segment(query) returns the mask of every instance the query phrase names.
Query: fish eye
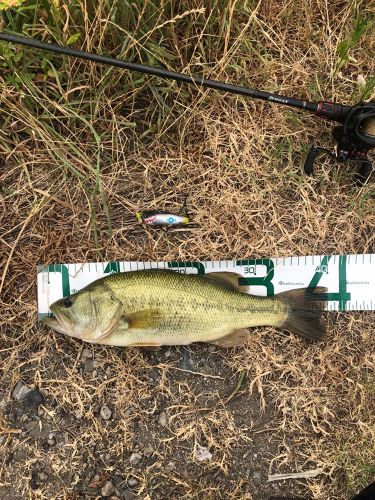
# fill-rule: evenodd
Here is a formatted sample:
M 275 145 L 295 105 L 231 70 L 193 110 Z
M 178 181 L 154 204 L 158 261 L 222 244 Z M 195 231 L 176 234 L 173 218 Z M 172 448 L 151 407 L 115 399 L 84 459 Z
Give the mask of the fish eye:
M 63 302 L 63 305 L 67 308 L 71 307 L 73 304 L 73 299 L 72 301 L 71 297 L 66 297 Z

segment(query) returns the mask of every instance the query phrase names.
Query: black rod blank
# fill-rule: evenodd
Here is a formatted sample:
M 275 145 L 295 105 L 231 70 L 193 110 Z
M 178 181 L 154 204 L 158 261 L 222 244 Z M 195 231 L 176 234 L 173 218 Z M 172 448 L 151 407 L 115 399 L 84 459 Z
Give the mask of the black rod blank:
M 55 44 L 43 42 L 29 38 L 0 32 L 0 40 L 2 40 L 62 54 L 92 61 L 103 64 L 126 69 L 176 81 L 214 89 L 222 91 L 268 101 L 314 112 L 318 111 L 318 104 L 267 92 L 243 87 L 214 80 L 191 76 L 181 73 L 125 61 L 116 58 L 105 56 Z

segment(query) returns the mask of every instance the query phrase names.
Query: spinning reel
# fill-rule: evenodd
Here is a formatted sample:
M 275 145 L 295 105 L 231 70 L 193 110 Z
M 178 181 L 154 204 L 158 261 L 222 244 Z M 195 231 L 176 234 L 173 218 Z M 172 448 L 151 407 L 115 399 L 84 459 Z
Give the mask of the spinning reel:
M 0 40 L 17 43 L 36 48 L 80 58 L 108 65 L 148 74 L 181 82 L 228 92 L 277 103 L 311 112 L 319 116 L 341 124 L 333 129 L 333 136 L 337 142 L 334 154 L 328 149 L 320 147 L 312 147 L 306 159 L 304 166 L 305 173 L 309 175 L 313 174 L 315 160 L 320 154 L 325 154 L 341 163 L 352 162 L 360 166 L 354 180 L 359 185 L 364 184 L 368 181 L 373 170 L 373 166 L 367 155 L 369 151 L 375 147 L 375 102 L 362 103 L 352 106 L 323 101 L 315 103 L 225 83 L 213 80 L 190 76 L 185 74 L 129 62 L 114 58 L 100 55 L 54 44 L 46 43 L 16 35 L 0 33 Z

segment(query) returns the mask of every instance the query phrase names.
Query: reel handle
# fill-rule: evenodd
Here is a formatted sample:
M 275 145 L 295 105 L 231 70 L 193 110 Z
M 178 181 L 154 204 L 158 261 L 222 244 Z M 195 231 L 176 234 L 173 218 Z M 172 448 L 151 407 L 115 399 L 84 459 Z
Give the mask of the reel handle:
M 325 154 L 334 159 L 340 162 L 355 162 L 360 164 L 359 170 L 354 177 L 354 183 L 358 186 L 362 186 L 366 184 L 369 180 L 371 175 L 374 170 L 373 164 L 368 158 L 359 156 L 360 155 L 351 157 L 341 156 L 333 153 L 327 149 L 317 146 L 319 147 L 312 147 L 309 152 L 306 158 L 304 165 L 304 171 L 308 176 L 312 176 L 314 171 L 314 163 L 317 157 L 321 155 L 321 154 Z
M 324 153 L 333 158 L 336 159 L 335 155 L 325 148 L 312 146 L 306 158 L 304 165 L 304 171 L 306 175 L 311 176 L 313 175 L 314 167 L 314 163 L 317 157 L 322 154 Z

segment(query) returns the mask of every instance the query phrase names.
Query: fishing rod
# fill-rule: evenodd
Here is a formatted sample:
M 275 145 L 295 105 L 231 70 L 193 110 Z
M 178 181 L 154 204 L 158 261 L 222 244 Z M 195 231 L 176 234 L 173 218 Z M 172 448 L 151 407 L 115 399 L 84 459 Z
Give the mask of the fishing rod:
M 312 175 L 316 158 L 321 154 L 325 154 L 341 163 L 348 162 L 355 162 L 359 167 L 355 177 L 355 182 L 361 185 L 368 181 L 373 170 L 373 166 L 367 155 L 369 151 L 375 147 L 375 101 L 367 102 L 361 102 L 352 106 L 326 101 L 311 102 L 213 80 L 148 66 L 88 52 L 51 43 L 47 43 L 16 35 L 0 33 L 1 40 L 75 57 L 111 66 L 126 69 L 197 86 L 210 88 L 229 93 L 237 94 L 267 101 L 311 112 L 317 116 L 341 124 L 334 128 L 332 134 L 337 143 L 334 152 L 319 146 L 311 147 L 304 164 L 304 170 L 307 175 Z

